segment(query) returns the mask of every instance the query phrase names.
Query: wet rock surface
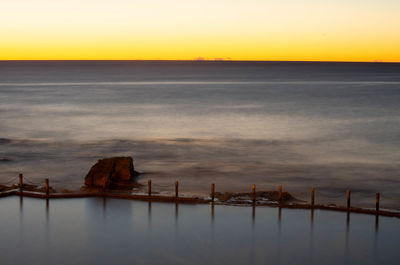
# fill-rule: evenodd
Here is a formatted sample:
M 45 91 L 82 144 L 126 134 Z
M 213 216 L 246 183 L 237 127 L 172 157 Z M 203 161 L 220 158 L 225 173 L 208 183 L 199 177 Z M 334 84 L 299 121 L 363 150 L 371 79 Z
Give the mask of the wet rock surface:
M 28 184 L 23 184 L 22 189 L 24 191 L 34 192 L 38 192 L 45 193 L 46 192 L 45 187 L 45 186 L 36 185 Z M 15 184 L 11 186 L 4 185 L 0 185 L 0 192 L 8 191 L 13 190 L 20 189 L 19 185 Z M 49 193 L 56 193 L 56 191 L 54 188 L 50 187 L 49 188 Z
M 226 192 L 222 193 L 216 192 L 214 196 L 222 202 L 237 202 L 235 203 L 245 202 L 251 200 L 252 200 L 253 193 L 247 192 L 242 193 Z M 256 192 L 256 198 L 259 199 L 263 199 L 271 201 L 278 201 L 279 199 L 279 192 L 277 191 L 260 191 Z M 286 202 L 297 201 L 297 199 L 293 197 L 290 193 L 286 192 L 282 192 L 282 197 L 281 201 Z
M 111 158 L 106 158 L 98 160 L 96 164 L 92 166 L 85 178 L 85 184 L 89 187 L 96 187 L 107 188 L 125 186 L 129 187 L 135 184 L 135 177 L 140 174 L 134 170 L 133 160 L 132 157 L 113 157 Z

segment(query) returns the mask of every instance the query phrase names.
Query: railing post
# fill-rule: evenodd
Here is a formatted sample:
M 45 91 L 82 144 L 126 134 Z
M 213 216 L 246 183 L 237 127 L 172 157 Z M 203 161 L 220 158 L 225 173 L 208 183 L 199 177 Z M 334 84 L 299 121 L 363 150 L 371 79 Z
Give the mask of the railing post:
M 347 208 L 350 208 L 351 206 L 351 199 L 350 194 L 351 196 L 351 191 L 349 190 L 348 189 L 346 193 L 347 197 Z
M 150 197 L 152 192 L 151 189 L 151 181 L 149 178 L 148 183 L 148 194 Z
M 278 195 L 278 201 L 281 202 L 282 200 L 282 185 L 279 186 Z
M 311 194 L 311 207 L 314 208 L 315 198 L 315 189 L 316 188 L 312 187 Z
M 376 193 L 376 211 L 379 211 L 380 205 L 380 193 Z
M 252 198 L 254 205 L 256 202 L 256 186 L 254 183 L 252 186 Z
M 177 180 L 175 183 L 175 197 L 178 197 L 178 188 L 179 184 Z
M 23 175 L 21 172 L 19 175 L 19 186 L 20 192 L 22 192 L 23 186 Z
M 46 196 L 50 195 L 49 194 L 49 180 L 47 177 L 45 180 L 45 188 Z
M 214 202 L 215 194 L 215 185 L 213 182 L 211 185 L 211 194 L 212 202 Z

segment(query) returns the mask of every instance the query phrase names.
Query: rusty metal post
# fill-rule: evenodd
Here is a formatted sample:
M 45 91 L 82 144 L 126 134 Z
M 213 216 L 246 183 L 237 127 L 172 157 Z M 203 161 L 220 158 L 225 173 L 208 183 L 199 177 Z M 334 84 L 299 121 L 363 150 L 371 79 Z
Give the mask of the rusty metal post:
M 148 180 L 148 195 L 151 196 L 151 191 L 152 193 L 151 188 L 151 180 Z
M 351 199 L 350 194 L 351 196 L 351 191 L 349 190 L 346 191 L 347 199 L 347 208 L 350 208 L 351 206 Z
M 312 187 L 311 194 L 311 207 L 314 208 L 315 198 L 315 189 L 316 188 Z
M 179 184 L 177 180 L 175 183 L 175 197 L 178 197 L 178 190 Z
M 214 202 L 215 196 L 215 185 L 213 182 L 211 185 L 211 196 L 212 202 Z
M 23 186 L 23 175 L 21 172 L 19 175 L 19 186 L 20 192 L 22 192 Z
M 376 193 L 376 211 L 379 211 L 380 205 L 380 193 Z
M 278 195 L 278 201 L 281 202 L 282 200 L 282 185 L 279 186 Z
M 254 205 L 256 202 L 256 186 L 254 183 L 252 186 L 252 198 Z
M 45 180 L 45 192 L 48 197 L 49 194 L 49 180 L 47 177 Z

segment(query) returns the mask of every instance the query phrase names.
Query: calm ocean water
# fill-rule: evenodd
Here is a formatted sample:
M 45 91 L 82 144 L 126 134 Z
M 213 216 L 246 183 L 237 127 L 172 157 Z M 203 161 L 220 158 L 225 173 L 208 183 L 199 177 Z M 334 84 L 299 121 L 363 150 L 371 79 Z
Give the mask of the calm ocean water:
M 313 264 L 384 265 L 397 265 L 400 255 L 398 249 L 400 227 L 397 218 L 381 217 L 377 220 L 373 215 L 354 214 L 326 211 L 311 211 L 262 207 L 257 207 L 254 213 L 251 207 L 196 205 L 165 203 L 151 203 L 137 201 L 89 198 L 85 199 L 59 199 L 50 201 L 13 196 L 1 199 L 0 208 L 0 220 L 0 252 L 2 264 L 62 265 L 77 264 L 160 264 L 165 265 L 174 264 L 288 264 L 309 265 Z
M 373 205 L 375 192 L 382 192 L 382 205 L 400 210 L 400 64 L 358 63 L 225 62 L 0 62 L 0 183 L 12 178 L 20 172 L 32 180 L 41 181 L 46 177 L 60 187 L 77 188 L 91 165 L 104 156 L 130 155 L 134 157 L 136 170 L 145 172 L 140 181 L 151 178 L 154 183 L 169 184 L 178 179 L 183 193 L 208 194 L 210 182 L 215 182 L 218 191 L 238 191 L 249 190 L 254 182 L 258 189 L 275 189 L 280 184 L 300 198 L 307 198 L 311 186 L 317 187 L 317 200 L 344 202 L 345 189 L 352 188 L 354 204 Z

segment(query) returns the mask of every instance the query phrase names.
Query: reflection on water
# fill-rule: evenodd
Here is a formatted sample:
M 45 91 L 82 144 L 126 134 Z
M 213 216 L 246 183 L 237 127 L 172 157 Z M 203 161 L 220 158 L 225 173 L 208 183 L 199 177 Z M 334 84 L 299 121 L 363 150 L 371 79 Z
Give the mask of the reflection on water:
M 242 207 L 211 205 L 193 205 L 166 203 L 154 203 L 108 199 L 98 199 L 42 200 L 27 198 L 22 201 L 17 197 L 7 197 L 0 200 L 0 253 L 4 264 L 106 264 L 114 263 L 155 264 L 396 264 L 400 256 L 398 252 L 398 239 L 400 235 L 399 219 L 380 217 L 378 230 L 376 216 L 353 214 L 345 213 L 316 210 L 312 211 L 262 207 Z
M 310 213 L 311 211 L 311 228 L 313 226 L 314 218 L 314 209 L 311 209 Z
M 211 222 L 213 223 L 214 222 L 215 212 L 215 207 L 214 202 L 212 202 L 211 207 Z
M 350 221 L 350 212 L 347 212 L 346 217 L 346 222 L 345 239 L 345 254 L 346 262 L 350 261 L 349 260 L 349 237 Z
M 256 209 L 255 211 L 256 208 L 254 204 L 253 203 L 252 210 L 252 220 L 254 224 L 255 219 Z
M 310 264 L 313 264 L 313 260 L 314 242 L 314 209 L 311 209 L 310 229 L 310 234 L 309 249 L 308 256 L 309 254 Z
M 280 207 L 278 208 L 278 212 L 277 237 L 278 237 L 277 240 L 277 264 L 283 264 L 281 263 L 282 249 L 283 247 L 281 242 L 282 232 L 282 227 L 281 229 L 282 224 L 281 220 L 282 214 L 282 208 Z

